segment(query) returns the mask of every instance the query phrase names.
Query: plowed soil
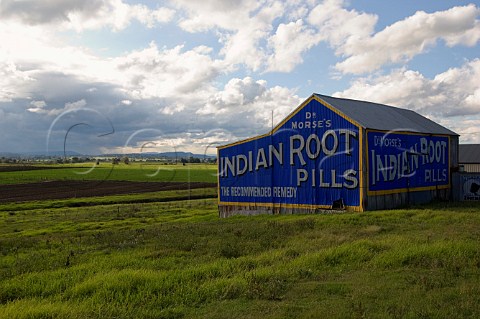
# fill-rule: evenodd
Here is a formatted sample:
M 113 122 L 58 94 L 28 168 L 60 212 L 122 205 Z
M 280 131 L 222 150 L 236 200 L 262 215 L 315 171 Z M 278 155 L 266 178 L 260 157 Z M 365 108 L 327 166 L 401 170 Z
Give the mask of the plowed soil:
M 109 195 L 128 194 L 173 190 L 185 190 L 199 188 L 216 187 L 216 183 L 193 182 L 189 183 L 181 182 L 141 182 L 119 181 L 51 181 L 35 183 L 6 185 L 0 185 L 0 203 L 55 199 L 62 199 L 82 197 L 105 196 Z
M 60 167 L 50 166 L 52 167 L 45 166 L 41 166 L 21 165 L 0 165 L 0 172 L 11 172 L 22 171 L 43 170 L 59 169 L 63 169 L 66 167 Z M 83 168 L 81 167 L 75 167 L 78 168 Z M 85 167 L 88 168 L 90 167 Z

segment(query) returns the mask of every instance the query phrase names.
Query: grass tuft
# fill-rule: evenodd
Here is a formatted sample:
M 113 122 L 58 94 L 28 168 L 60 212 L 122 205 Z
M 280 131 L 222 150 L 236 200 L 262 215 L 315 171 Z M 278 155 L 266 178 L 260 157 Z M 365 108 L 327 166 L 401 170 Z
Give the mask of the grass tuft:
M 0 318 L 259 318 L 352 318 L 357 317 L 380 318 L 395 318 L 480 317 L 480 230 L 480 206 L 472 204 L 422 206 L 416 209 L 328 215 L 285 215 L 218 218 L 216 199 L 137 203 L 121 203 L 83 207 L 36 208 L 0 211 Z

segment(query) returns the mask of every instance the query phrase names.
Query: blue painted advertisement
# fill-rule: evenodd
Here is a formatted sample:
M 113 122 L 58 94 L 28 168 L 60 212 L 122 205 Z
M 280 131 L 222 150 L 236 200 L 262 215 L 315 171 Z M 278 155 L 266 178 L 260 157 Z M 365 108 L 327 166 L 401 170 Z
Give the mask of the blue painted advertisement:
M 342 199 L 346 206 L 359 206 L 361 178 L 359 155 L 360 139 L 358 127 L 316 99 L 312 98 L 299 108 L 268 134 L 218 148 L 219 184 L 219 192 L 220 204 L 260 204 L 265 206 L 286 205 L 293 207 L 330 207 L 335 200 Z
M 405 191 L 417 189 L 431 189 L 447 187 L 450 183 L 449 164 L 449 138 L 446 136 L 441 136 L 417 134 L 402 134 L 398 133 L 369 131 L 367 134 L 368 152 L 368 180 L 369 192 L 384 191 Z

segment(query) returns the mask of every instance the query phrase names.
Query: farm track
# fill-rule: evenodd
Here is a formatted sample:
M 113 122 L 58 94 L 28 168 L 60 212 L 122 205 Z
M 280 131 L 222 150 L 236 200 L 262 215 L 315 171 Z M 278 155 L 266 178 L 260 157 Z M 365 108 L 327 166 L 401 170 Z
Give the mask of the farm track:
M 107 196 L 111 195 L 132 194 L 161 191 L 184 190 L 202 188 L 216 187 L 216 183 L 196 182 L 142 182 L 120 181 L 49 181 L 47 182 L 41 182 L 24 184 L 0 185 L 0 203 L 33 201 L 36 200 L 45 200 L 64 199 L 82 197 Z

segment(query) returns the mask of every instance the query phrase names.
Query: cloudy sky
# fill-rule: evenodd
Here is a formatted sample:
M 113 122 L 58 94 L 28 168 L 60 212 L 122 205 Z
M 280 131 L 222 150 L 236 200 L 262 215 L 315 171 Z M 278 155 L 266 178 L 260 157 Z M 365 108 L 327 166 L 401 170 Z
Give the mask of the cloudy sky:
M 139 1 L 117 0 L 0 0 L 0 152 L 40 152 L 66 149 L 87 154 L 106 152 L 191 151 L 198 153 L 214 153 L 217 145 L 266 132 L 272 125 L 280 120 L 313 93 L 372 101 L 415 110 L 459 133 L 463 143 L 480 143 L 480 1 L 439 1 L 295 0 L 281 1 L 269 0 Z

